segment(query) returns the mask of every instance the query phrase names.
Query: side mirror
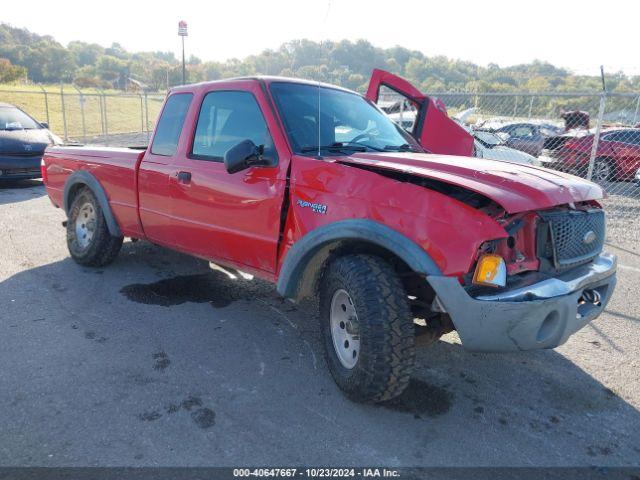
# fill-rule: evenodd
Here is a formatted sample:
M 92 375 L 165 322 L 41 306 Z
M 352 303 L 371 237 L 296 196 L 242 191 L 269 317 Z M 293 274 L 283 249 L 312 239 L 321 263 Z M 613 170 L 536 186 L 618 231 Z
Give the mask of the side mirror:
M 39 122 L 42 127 L 46 129 L 49 129 L 49 125 L 48 122 Z
M 264 149 L 264 145 L 256 146 L 251 140 L 247 139 L 230 148 L 224 155 L 224 162 L 227 172 L 231 174 L 239 172 L 253 166 L 264 165 L 268 165 L 268 161 L 263 158 Z

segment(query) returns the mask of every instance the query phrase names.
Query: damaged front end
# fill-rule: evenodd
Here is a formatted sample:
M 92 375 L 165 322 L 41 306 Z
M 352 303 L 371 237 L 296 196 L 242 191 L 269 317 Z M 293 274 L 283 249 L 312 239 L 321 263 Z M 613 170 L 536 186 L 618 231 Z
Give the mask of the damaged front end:
M 616 257 L 602 252 L 591 262 L 553 277 L 542 278 L 536 282 L 508 288 L 492 294 L 473 294 L 454 278 L 442 276 L 430 276 L 427 280 L 437 295 L 437 302 L 453 322 L 464 347 L 473 351 L 510 351 L 554 348 L 565 342 L 570 336 L 602 313 L 613 293 L 616 282 Z
M 598 200 L 604 195 L 601 187 L 571 176 L 532 167 L 478 159 L 394 152 L 390 154 L 357 153 L 332 159 L 332 164 L 346 167 L 352 172 L 336 169 L 336 178 L 357 178 L 359 182 L 340 183 L 348 191 L 351 213 L 380 219 L 417 243 L 440 266 L 441 274 L 416 273 L 400 262 L 396 267 L 404 282 L 416 324 L 417 344 L 429 343 L 448 331 L 457 330 L 464 348 L 477 351 L 514 351 L 556 347 L 602 312 L 610 298 L 616 283 L 616 258 L 602 251 L 604 240 L 604 214 Z M 368 172 L 362 175 L 353 174 L 354 170 Z M 369 200 L 373 197 L 381 199 L 374 204 Z
M 507 282 L 499 287 L 511 288 L 531 278 L 538 279 L 556 275 L 594 260 L 603 250 L 605 235 L 605 213 L 596 202 L 591 201 L 548 209 L 511 215 L 505 214 L 495 219 L 504 227 L 507 237 L 489 241 L 482 244 L 477 256 L 475 269 L 463 278 L 463 284 L 469 287 L 471 294 L 481 293 L 487 290 L 481 282 L 473 281 L 481 258 L 487 255 L 496 255 L 504 259 L 507 273 Z
M 553 348 L 565 342 L 569 337 L 601 313 L 609 300 L 616 284 L 616 257 L 603 252 L 605 233 L 605 216 L 601 206 L 593 199 L 511 213 L 496 201 L 477 191 L 437 179 L 365 165 L 357 165 L 381 175 L 441 193 L 481 212 L 499 224 L 505 235 L 482 242 L 468 272 L 459 276 L 427 276 L 428 288 L 420 287 L 418 278 L 406 283 L 416 318 L 418 343 L 429 343 L 445 333 L 456 329 L 465 348 L 476 351 L 509 351 Z
M 603 211 L 594 201 L 498 218 L 509 237 L 483 243 L 474 270 L 462 279 L 432 276 L 427 279 L 436 294 L 437 309 L 448 314 L 465 348 L 476 351 L 508 351 L 553 348 L 565 342 L 570 336 L 602 313 L 612 295 L 616 282 L 616 257 L 602 251 L 605 237 L 605 220 Z M 488 256 L 503 258 L 507 274 L 503 285 L 493 285 L 478 280 L 478 272 L 482 267 L 482 260 Z

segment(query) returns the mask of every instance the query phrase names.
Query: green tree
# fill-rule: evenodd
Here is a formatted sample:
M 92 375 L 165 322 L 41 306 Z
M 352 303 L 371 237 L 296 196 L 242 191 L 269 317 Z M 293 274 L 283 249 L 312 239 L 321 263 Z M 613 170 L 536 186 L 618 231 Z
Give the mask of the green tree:
M 19 80 L 25 77 L 27 73 L 27 69 L 24 67 L 13 65 L 11 63 L 8 59 L 0 58 L 0 83 L 11 83 Z

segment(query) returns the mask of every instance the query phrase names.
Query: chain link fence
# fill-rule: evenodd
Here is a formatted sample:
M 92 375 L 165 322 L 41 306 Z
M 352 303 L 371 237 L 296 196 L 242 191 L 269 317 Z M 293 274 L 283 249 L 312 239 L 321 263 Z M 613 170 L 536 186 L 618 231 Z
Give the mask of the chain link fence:
M 429 94 L 443 101 L 450 116 L 455 119 L 475 137 L 475 156 L 511 162 L 525 163 L 570 173 L 597 183 L 605 189 L 607 197 L 603 202 L 608 213 L 610 241 L 636 246 L 640 243 L 640 226 L 638 220 L 640 212 L 640 93 L 573 93 L 559 92 L 537 93 L 474 93 L 430 92 Z M 395 92 L 381 90 L 380 106 L 397 122 L 411 132 L 416 114 L 414 107 Z
M 486 93 L 428 92 L 444 102 L 449 113 L 475 137 L 475 156 L 536 165 L 574 174 L 600 184 L 609 195 L 604 201 L 608 214 L 611 240 L 637 247 L 640 239 L 640 225 L 637 219 L 640 211 L 640 93 L 578 93 L 556 92 L 534 93 Z M 67 85 L 58 89 L 0 90 L 0 101 L 15 104 L 40 121 L 48 122 L 52 131 L 68 142 L 91 143 L 116 146 L 146 145 L 164 99 L 164 93 L 119 93 L 100 91 L 83 91 Z M 382 89 L 379 104 L 397 122 L 411 132 L 415 119 L 415 109 L 394 91 Z
M 67 142 L 91 143 L 120 146 L 129 145 L 144 145 L 147 141 L 164 99 L 164 93 L 129 93 L 107 92 L 99 90 L 81 90 L 72 86 L 65 85 L 57 89 L 39 87 L 28 89 L 0 89 L 0 101 L 16 105 L 41 122 L 47 122 L 51 130 Z

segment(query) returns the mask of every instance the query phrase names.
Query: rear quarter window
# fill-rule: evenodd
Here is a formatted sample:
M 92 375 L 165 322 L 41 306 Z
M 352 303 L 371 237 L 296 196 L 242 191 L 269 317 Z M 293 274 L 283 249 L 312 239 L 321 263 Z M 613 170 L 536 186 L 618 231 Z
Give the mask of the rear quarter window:
M 175 155 L 186 115 L 193 96 L 191 93 L 181 93 L 171 95 L 166 102 L 157 126 L 152 146 L 151 147 L 151 153 L 164 156 L 171 156 Z

